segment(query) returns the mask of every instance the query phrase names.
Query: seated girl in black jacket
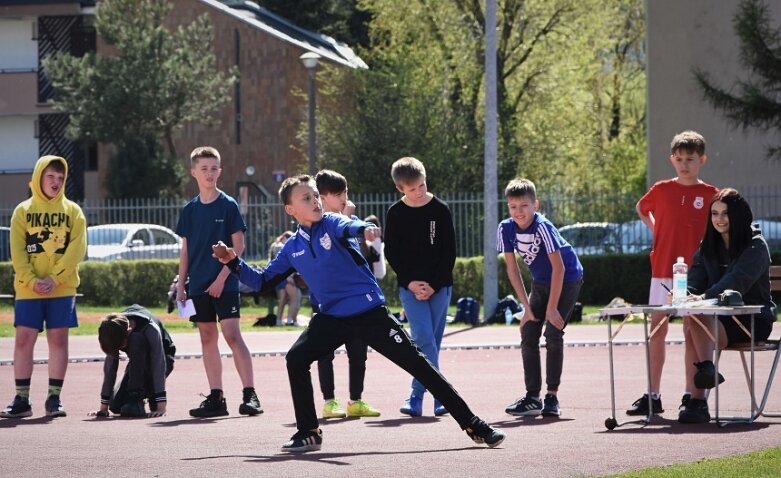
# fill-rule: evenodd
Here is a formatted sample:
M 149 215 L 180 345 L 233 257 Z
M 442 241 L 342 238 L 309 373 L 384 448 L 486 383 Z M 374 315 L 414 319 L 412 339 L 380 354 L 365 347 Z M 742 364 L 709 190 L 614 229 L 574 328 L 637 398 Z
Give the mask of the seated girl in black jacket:
M 776 316 L 776 307 L 771 298 L 769 272 L 771 260 L 767 244 L 758 228 L 752 227 L 753 215 L 749 204 L 735 189 L 725 188 L 715 195 L 710 204 L 710 220 L 699 249 L 695 254 L 688 276 L 689 300 L 697 300 L 718 298 L 725 290 L 731 289 L 740 293 L 745 305 L 762 305 L 761 312 L 755 316 L 755 341 L 765 341 L 771 333 Z M 687 390 L 691 391 L 691 397 L 679 413 L 679 421 L 683 423 L 707 423 L 710 419 L 706 398 L 706 389 L 713 388 L 716 384 L 714 365 L 711 360 L 715 345 L 704 329 L 714 336 L 718 326 L 719 350 L 736 343 L 750 342 L 750 336 L 729 316 L 696 316 L 697 324 L 689 317 L 685 318 L 686 364 Z M 750 316 L 736 316 L 746 330 L 751 330 Z M 723 377 L 719 376 L 719 382 L 724 381 Z

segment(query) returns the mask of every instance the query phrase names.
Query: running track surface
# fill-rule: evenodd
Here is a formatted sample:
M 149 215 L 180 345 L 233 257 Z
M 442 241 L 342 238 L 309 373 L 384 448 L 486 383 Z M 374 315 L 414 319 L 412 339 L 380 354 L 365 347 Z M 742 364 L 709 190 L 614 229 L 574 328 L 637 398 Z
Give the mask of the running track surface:
M 565 365 L 559 394 L 563 412 L 559 419 L 506 416 L 503 408 L 524 393 L 517 327 L 484 327 L 476 329 L 448 329 L 440 361 L 442 371 L 476 413 L 508 434 L 506 441 L 495 450 L 474 444 L 450 417 L 433 418 L 433 400 L 427 395 L 422 418 L 408 418 L 397 411 L 409 392 L 410 377 L 378 353 L 369 353 L 364 398 L 382 412 L 382 417 L 321 421 L 325 440 L 321 451 L 302 454 L 283 454 L 278 447 L 295 432 L 283 351 L 295 340 L 296 332 L 268 332 L 244 334 L 253 357 L 255 382 L 265 413 L 254 418 L 237 415 L 241 386 L 230 356 L 223 357 L 223 378 L 230 416 L 214 419 L 192 419 L 188 413 L 208 390 L 195 333 L 174 336 L 180 353 L 194 358 L 178 360 L 168 383 L 168 414 L 158 419 L 94 419 L 86 414 L 98 406 L 103 363 L 91 359 L 100 354 L 95 337 L 71 337 L 71 357 L 86 359 L 69 365 L 62 397 L 69 417 L 50 420 L 42 416 L 46 389 L 46 364 L 36 364 L 32 382 L 33 418 L 0 420 L 1 477 L 51 476 L 68 477 L 140 476 L 183 477 L 218 476 L 330 477 L 367 476 L 571 476 L 611 474 L 645 467 L 688 462 L 742 453 L 781 445 L 781 418 L 762 418 L 753 425 L 681 425 L 675 420 L 683 384 L 683 349 L 679 322 L 671 325 L 662 392 L 666 412 L 647 426 L 627 425 L 608 432 L 603 423 L 610 414 L 610 386 L 608 360 L 605 325 L 570 327 L 566 336 Z M 623 411 L 646 389 L 644 351 L 641 345 L 614 346 L 617 419 L 625 420 Z M 721 390 L 722 414 L 741 413 L 749 404 L 738 353 L 724 353 L 720 369 L 727 379 Z M 347 399 L 347 356 L 340 352 L 335 361 L 337 397 Z M 13 368 L 9 365 L 0 366 L 0 399 L 4 403 L 13 396 Z M 628 325 L 617 338 L 630 341 L 642 339 L 642 326 Z M 767 409 L 781 411 L 781 391 L 776 381 Z M 13 339 L 0 339 L 0 361 L 12 357 Z M 758 353 L 757 367 L 765 377 L 772 353 Z M 316 404 L 322 406 L 316 371 L 313 367 Z M 45 358 L 45 338 L 41 336 L 35 356 Z M 221 351 L 230 351 L 223 342 Z

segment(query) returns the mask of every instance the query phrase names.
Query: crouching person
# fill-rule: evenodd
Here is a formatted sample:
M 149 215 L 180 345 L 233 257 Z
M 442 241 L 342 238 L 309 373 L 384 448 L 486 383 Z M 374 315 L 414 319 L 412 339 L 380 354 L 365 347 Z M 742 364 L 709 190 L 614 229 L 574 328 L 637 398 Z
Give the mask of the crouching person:
M 110 412 L 125 417 L 163 416 L 166 411 L 166 377 L 173 371 L 175 347 L 170 336 L 159 319 L 144 307 L 134 304 L 119 314 L 111 314 L 102 319 L 98 331 L 98 337 L 101 348 L 106 355 L 100 409 L 89 414 L 95 416 L 108 417 Z M 119 354 L 120 350 L 127 355 L 128 361 L 122 381 L 115 387 L 119 363 Z M 145 412 L 144 398 L 148 400 L 150 413 Z

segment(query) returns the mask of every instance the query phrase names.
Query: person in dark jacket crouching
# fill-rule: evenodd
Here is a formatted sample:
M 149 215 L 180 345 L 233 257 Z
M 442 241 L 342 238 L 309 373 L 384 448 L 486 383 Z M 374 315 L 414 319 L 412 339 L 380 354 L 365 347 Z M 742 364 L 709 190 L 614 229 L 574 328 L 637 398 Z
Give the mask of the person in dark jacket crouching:
M 173 341 L 160 320 L 144 307 L 134 304 L 119 314 L 110 314 L 102 319 L 98 331 L 99 344 L 106 355 L 104 366 L 104 379 L 101 391 L 101 402 L 100 409 L 89 414 L 95 416 L 108 417 L 110 412 L 126 417 L 157 417 L 165 414 L 167 401 L 165 382 L 167 377 L 173 369 L 175 352 Z M 119 364 L 119 351 L 124 351 L 129 360 L 123 377 L 115 389 L 115 385 Z M 145 413 L 144 399 L 148 399 L 150 414 Z

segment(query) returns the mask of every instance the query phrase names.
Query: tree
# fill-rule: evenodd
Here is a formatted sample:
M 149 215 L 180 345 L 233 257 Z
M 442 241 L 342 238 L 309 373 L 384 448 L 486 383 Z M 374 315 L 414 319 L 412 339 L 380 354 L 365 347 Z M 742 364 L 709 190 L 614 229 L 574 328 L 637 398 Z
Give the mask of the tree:
M 358 6 L 356 0 L 258 0 L 260 5 L 290 21 L 300 27 L 332 36 L 339 41 L 351 46 L 359 45 L 363 47 L 368 47 L 368 23 L 370 19 L 370 14 Z
M 530 178 L 543 188 L 562 187 L 572 192 L 619 190 L 643 191 L 645 174 L 645 96 L 644 13 L 642 0 L 555 0 L 498 0 L 499 124 L 500 185 L 518 174 Z M 403 155 L 419 156 L 425 163 L 433 182 L 432 190 L 443 192 L 482 191 L 483 157 L 484 22 L 482 2 L 477 0 L 431 1 L 362 0 L 358 5 L 371 13 L 371 49 L 359 51 L 370 66 L 370 71 L 329 71 L 318 77 L 329 86 L 332 105 L 324 98 L 319 105 L 327 111 L 319 115 L 320 160 L 335 168 L 359 175 L 351 180 L 351 189 L 358 191 L 387 190 L 389 163 Z M 343 104 L 354 104 L 355 117 L 344 113 Z M 383 171 L 380 179 L 367 175 L 365 171 Z
M 738 79 L 731 89 L 724 89 L 712 82 L 707 72 L 698 69 L 694 69 L 694 76 L 702 90 L 705 98 L 714 108 L 721 111 L 732 124 L 744 128 L 755 127 L 763 131 L 781 134 L 781 99 L 778 94 L 781 89 L 781 28 L 771 28 L 768 6 L 762 0 L 743 0 L 738 7 L 738 11 L 733 20 L 733 25 L 740 43 L 740 61 L 747 69 L 749 78 L 744 80 Z M 781 146 L 770 146 L 767 151 L 768 158 L 781 159 Z
M 235 80 L 235 72 L 226 76 L 217 71 L 213 48 L 213 31 L 207 16 L 202 16 L 191 24 L 171 31 L 163 24 L 172 6 L 163 0 L 105 0 L 97 3 L 95 25 L 98 35 L 111 46 L 111 53 L 106 55 L 91 53 L 79 58 L 66 54 L 58 54 L 44 61 L 45 72 L 55 88 L 54 108 L 70 114 L 71 120 L 68 132 L 71 139 L 113 143 L 119 151 L 116 156 L 131 162 L 119 168 L 116 160 L 109 163 L 107 186 L 112 197 L 141 197 L 131 186 L 149 180 L 149 162 L 160 163 L 152 170 L 169 172 L 162 178 L 156 178 L 164 194 L 177 195 L 184 174 L 173 141 L 173 132 L 187 121 L 207 122 L 213 112 L 230 100 L 230 87 Z M 133 162 L 134 151 L 140 144 L 148 157 Z M 165 149 L 154 147 L 149 141 L 161 141 Z

